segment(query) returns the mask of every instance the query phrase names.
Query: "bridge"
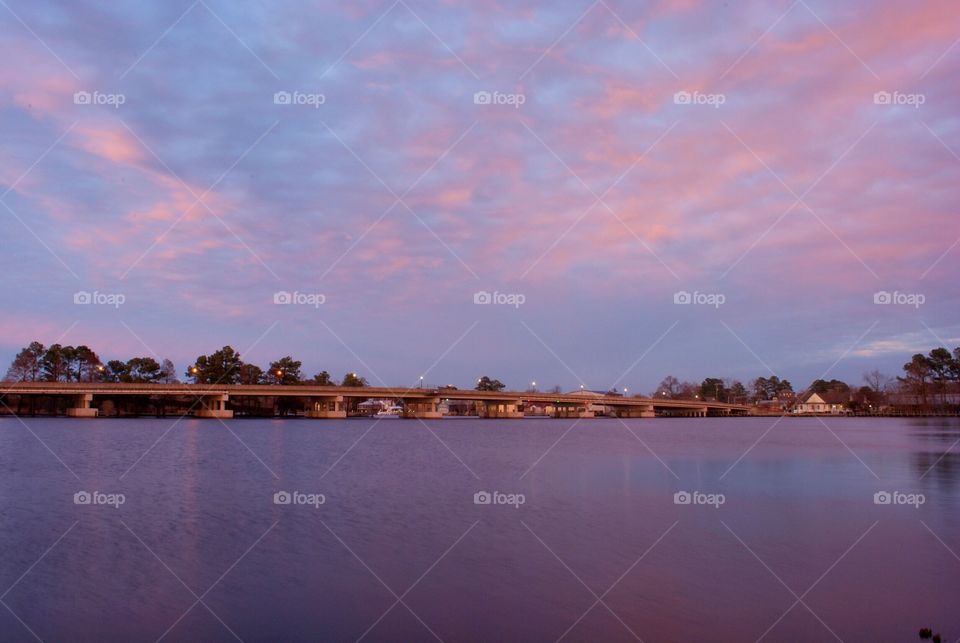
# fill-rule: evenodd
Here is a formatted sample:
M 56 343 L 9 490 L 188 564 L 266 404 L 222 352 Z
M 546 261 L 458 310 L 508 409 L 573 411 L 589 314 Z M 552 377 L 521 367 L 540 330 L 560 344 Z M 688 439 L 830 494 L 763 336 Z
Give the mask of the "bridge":
M 280 385 L 191 384 L 41 382 L 2 382 L 0 386 L 0 397 L 15 396 L 22 400 L 44 396 L 70 399 L 66 414 L 70 417 L 98 417 L 99 411 L 94 404 L 95 399 L 122 396 L 144 396 L 189 402 L 194 417 L 230 419 L 235 412 L 227 406 L 231 400 L 268 397 L 301 399 L 305 416 L 311 418 L 343 418 L 347 416 L 347 400 L 394 399 L 403 401 L 402 417 L 432 419 L 444 417 L 439 407 L 444 400 L 476 402 L 479 415 L 486 418 L 523 418 L 529 405 L 538 405 L 551 409 L 554 417 L 581 418 L 594 417 L 596 407 L 604 407 L 614 416 L 628 418 L 650 418 L 659 415 L 675 415 L 692 417 L 747 415 L 749 406 L 701 400 L 684 400 L 606 395 L 579 392 L 559 394 L 555 393 L 462 390 L 453 388 L 411 388 Z

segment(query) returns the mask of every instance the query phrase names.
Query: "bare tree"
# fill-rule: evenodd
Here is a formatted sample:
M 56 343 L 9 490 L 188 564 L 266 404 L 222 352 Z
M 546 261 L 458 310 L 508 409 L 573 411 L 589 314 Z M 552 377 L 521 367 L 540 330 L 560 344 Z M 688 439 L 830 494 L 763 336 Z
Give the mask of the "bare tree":
M 699 395 L 700 389 L 700 385 L 689 381 L 685 381 L 680 383 L 678 392 L 676 397 L 680 399 L 696 399 Z
M 35 381 L 41 379 L 42 371 L 42 363 L 43 357 L 46 352 L 44 345 L 38 342 L 33 342 L 28 346 L 21 350 L 16 356 L 8 370 L 5 379 L 8 381 Z
M 866 385 L 869 386 L 872 391 L 879 396 L 888 390 L 894 379 L 876 369 L 863 374 L 863 379 Z
M 170 359 L 164 359 L 161 366 L 161 375 L 158 381 L 161 383 L 166 383 L 175 384 L 180 382 L 177 376 L 175 367 L 173 363 Z
M 676 398 L 679 394 L 681 390 L 681 384 L 677 378 L 671 375 L 669 375 L 662 380 L 655 393 L 655 397 L 663 397 Z

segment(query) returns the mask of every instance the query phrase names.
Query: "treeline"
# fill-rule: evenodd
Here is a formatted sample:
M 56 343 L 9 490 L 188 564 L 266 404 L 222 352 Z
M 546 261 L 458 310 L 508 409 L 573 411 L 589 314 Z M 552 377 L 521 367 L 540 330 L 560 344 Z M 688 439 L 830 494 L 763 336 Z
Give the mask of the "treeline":
M 174 364 L 166 358 L 160 362 L 151 357 L 135 357 L 126 361 L 112 360 L 104 363 L 94 350 L 85 345 L 75 346 L 56 344 L 47 347 L 36 341 L 19 351 L 6 373 L 5 380 L 10 381 L 85 382 L 111 381 L 116 382 L 177 382 Z
M 18 352 L 6 373 L 5 381 L 45 382 L 112 382 L 135 383 L 180 383 L 174 365 L 170 359 L 158 360 L 152 357 L 134 357 L 127 360 L 110 360 L 104 363 L 94 350 L 84 345 L 74 346 L 55 344 L 48 347 L 35 340 Z M 270 363 L 267 369 L 243 361 L 239 353 L 229 346 L 224 347 L 208 355 L 201 355 L 183 372 L 187 382 L 209 384 L 301 384 L 336 385 L 328 371 L 322 371 L 311 378 L 305 378 L 301 371 L 302 363 L 288 355 Z M 363 387 L 368 384 L 366 379 L 350 372 L 339 381 L 341 386 Z
M 5 381 L 168 383 L 180 383 L 172 360 L 140 356 L 103 362 L 95 351 L 84 345 L 77 346 L 54 344 L 48 347 L 35 340 L 19 351 L 6 372 Z M 926 354 L 916 353 L 903 367 L 903 376 L 892 377 L 875 370 L 863 374 L 863 385 L 856 387 L 839 380 L 816 380 L 800 393 L 840 394 L 855 404 L 883 405 L 895 394 L 914 396 L 917 404 L 957 405 L 960 401 L 960 347 L 950 350 L 939 346 Z M 302 373 L 302 362 L 288 355 L 271 362 L 266 368 L 242 360 L 240 354 L 228 345 L 210 354 L 198 356 L 183 374 L 188 382 L 208 384 L 338 385 L 325 369 L 309 378 Z M 748 386 L 737 380 L 715 377 L 707 377 L 699 383 L 682 381 L 668 374 L 651 395 L 656 398 L 712 400 L 739 404 L 778 400 L 792 400 L 798 396 L 790 381 L 776 376 L 755 378 Z M 499 391 L 507 387 L 500 381 L 484 376 L 477 380 L 476 390 Z M 360 387 L 369 385 L 365 378 L 350 371 L 339 380 L 339 386 Z M 559 385 L 550 390 L 561 392 Z
M 126 361 L 110 360 L 104 363 L 95 351 L 86 346 L 66 346 L 55 344 L 48 347 L 35 341 L 18 352 L 6 373 L 5 381 L 161 383 L 180 383 L 174 364 L 168 358 L 158 362 L 154 357 L 134 357 Z M 235 384 L 308 385 L 362 387 L 369 386 L 367 379 L 354 372 L 347 373 L 337 383 L 326 369 L 310 377 L 304 375 L 301 362 L 288 355 L 271 362 L 266 368 L 244 361 L 236 350 L 228 345 L 208 355 L 201 355 L 183 372 L 186 382 L 205 384 Z M 484 376 L 477 380 L 476 391 L 501 391 L 507 387 L 499 380 Z
M 952 353 L 946 347 L 937 347 L 925 355 L 920 353 L 913 355 L 912 359 L 903 366 L 904 375 L 897 378 L 901 391 L 916 396 L 920 403 L 925 406 L 932 402 L 944 405 L 959 403 L 955 398 L 950 402 L 950 395 L 956 396 L 960 388 L 960 347 L 955 348 Z
M 337 384 L 325 369 L 311 377 L 305 377 L 301 370 L 302 362 L 288 355 L 270 363 L 266 370 L 253 363 L 244 362 L 236 351 L 228 345 L 211 354 L 198 356 L 194 363 L 186 369 L 185 375 L 192 382 L 206 384 L 253 384 L 316 385 L 331 386 Z M 361 387 L 369 385 L 367 380 L 353 372 L 344 375 L 339 384 L 340 386 Z
M 817 379 L 800 392 L 795 392 L 790 382 L 777 376 L 757 378 L 751 382 L 749 388 L 739 381 L 713 377 L 706 378 L 701 383 L 683 382 L 672 376 L 666 376 L 651 396 L 672 399 L 700 399 L 734 403 L 757 403 L 777 399 L 781 401 L 794 399 L 812 393 L 837 395 L 854 408 L 885 405 L 895 400 L 902 404 L 953 406 L 960 405 L 960 346 L 951 351 L 944 347 L 937 347 L 925 354 L 917 353 L 902 367 L 903 375 L 889 376 L 876 369 L 865 373 L 860 387 L 835 379 Z M 913 399 L 903 402 L 903 396 L 909 396 Z
M 930 408 L 936 406 L 943 408 L 960 406 L 960 346 L 951 351 L 944 347 L 937 347 L 924 354 L 918 353 L 902 366 L 903 375 L 891 376 L 875 370 L 863 374 L 863 384 L 857 388 L 839 380 L 817 380 L 808 388 L 808 392 L 839 394 L 849 400 L 851 408 L 895 406 Z
M 651 395 L 656 398 L 695 400 L 693 399 L 711 400 L 726 403 L 741 404 L 794 396 L 793 386 L 788 380 L 773 376 L 769 378 L 759 377 L 752 381 L 749 389 L 741 381 L 714 377 L 708 377 L 698 384 L 693 382 L 682 382 L 669 374 Z

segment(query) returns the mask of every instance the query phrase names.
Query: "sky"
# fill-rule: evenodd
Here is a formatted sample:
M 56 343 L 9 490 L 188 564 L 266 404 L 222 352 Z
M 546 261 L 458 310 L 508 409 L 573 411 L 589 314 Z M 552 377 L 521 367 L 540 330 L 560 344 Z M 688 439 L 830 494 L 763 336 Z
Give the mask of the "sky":
M 873 367 L 895 375 L 914 352 L 960 344 L 957 274 L 960 263 L 960 7 L 951 0 L 705 2 L 363 0 L 324 3 L 193 0 L 146 3 L 1 1 L 0 10 L 0 360 L 5 365 L 28 342 L 88 344 L 105 360 L 143 355 L 172 359 L 181 372 L 199 355 L 229 344 L 261 367 L 288 353 L 303 362 L 305 374 L 358 372 L 374 384 L 471 386 L 481 374 L 499 378 L 514 390 L 531 386 L 652 391 L 668 373 L 685 380 L 779 375 L 800 388 L 819 376 L 857 383 Z

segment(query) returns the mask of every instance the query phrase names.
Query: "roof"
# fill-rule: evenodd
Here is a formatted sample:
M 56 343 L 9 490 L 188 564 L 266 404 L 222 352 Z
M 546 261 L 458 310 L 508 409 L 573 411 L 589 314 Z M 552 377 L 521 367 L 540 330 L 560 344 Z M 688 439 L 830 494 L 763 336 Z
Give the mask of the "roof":
M 801 397 L 801 403 L 817 403 L 821 401 L 826 404 L 839 405 L 850 403 L 850 392 L 844 393 L 836 391 L 828 391 L 820 393 L 814 392 L 809 392 Z M 815 395 L 819 400 L 811 400 Z

